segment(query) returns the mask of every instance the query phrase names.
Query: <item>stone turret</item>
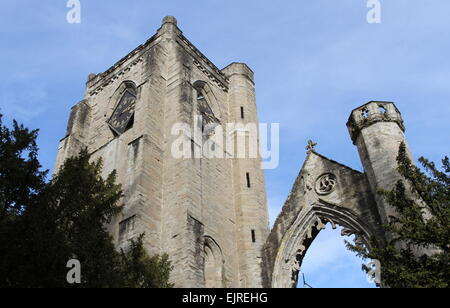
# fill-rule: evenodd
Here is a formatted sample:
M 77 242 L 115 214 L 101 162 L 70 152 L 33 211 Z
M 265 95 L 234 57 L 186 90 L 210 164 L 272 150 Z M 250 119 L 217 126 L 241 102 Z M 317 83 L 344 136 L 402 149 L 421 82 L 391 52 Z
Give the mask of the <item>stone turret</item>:
M 400 144 L 403 142 L 407 144 L 404 133 L 405 129 L 404 123 L 400 112 L 392 102 L 372 101 L 356 109 L 352 112 L 347 125 L 353 143 L 357 146 L 362 163 L 371 187 L 372 191 L 375 196 L 380 216 L 383 223 L 387 222 L 388 217 L 395 214 L 393 208 L 383 200 L 378 193 L 379 189 L 389 190 L 393 188 L 397 182 L 401 177 L 397 170 L 397 158 Z
M 244 152 L 248 154 L 245 158 L 234 157 L 233 164 L 234 177 L 233 181 L 235 206 L 237 215 L 236 220 L 238 227 L 238 240 L 240 284 L 243 287 L 261 287 L 261 277 L 260 273 L 261 251 L 269 232 L 267 204 L 264 177 L 264 173 L 261 167 L 261 160 L 258 153 L 253 152 L 254 157 L 249 157 L 253 151 L 249 148 L 253 145 L 253 149 L 259 149 L 259 143 L 255 148 L 252 140 L 259 142 L 258 136 L 250 136 L 251 126 L 257 133 L 258 122 L 255 94 L 254 73 L 245 63 L 233 63 L 222 70 L 229 80 L 229 96 L 228 101 L 231 122 L 242 124 L 242 127 L 246 127 L 245 146 Z M 242 131 L 237 130 L 233 132 L 233 140 L 239 140 L 238 136 Z

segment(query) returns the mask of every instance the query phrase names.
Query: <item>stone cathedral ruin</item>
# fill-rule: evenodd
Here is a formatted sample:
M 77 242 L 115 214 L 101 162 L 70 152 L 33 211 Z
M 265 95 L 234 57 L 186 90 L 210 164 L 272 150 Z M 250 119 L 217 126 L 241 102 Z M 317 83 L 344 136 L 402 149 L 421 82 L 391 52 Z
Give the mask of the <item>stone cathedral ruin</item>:
M 72 108 L 66 135 L 60 142 L 56 165 L 56 171 L 68 157 L 78 154 L 82 148 L 87 148 L 93 159 L 103 158 L 105 175 L 116 169 L 118 180 L 124 189 L 123 212 L 110 223 L 108 228 L 118 248 L 125 248 L 132 238 L 145 233 L 145 246 L 149 254 L 169 253 L 174 266 L 171 279 L 176 287 L 282 287 L 295 287 L 303 257 L 317 234 L 329 223 L 342 226 L 344 235 L 355 234 L 356 240 L 366 244 L 371 236 L 385 237 L 380 226 L 393 211 L 376 193 L 378 188 L 390 189 L 399 178 L 396 168 L 396 157 L 400 143 L 405 141 L 403 122 L 399 110 L 391 102 L 371 102 L 353 110 L 347 124 L 351 138 L 357 148 L 364 167 L 364 174 L 318 154 L 310 143 L 308 157 L 271 232 L 269 225 L 264 175 L 260 158 L 174 158 L 171 149 L 175 136 L 170 133 L 173 125 L 180 122 L 193 123 L 195 117 L 200 116 L 204 120 L 194 124 L 203 130 L 206 125 L 218 125 L 226 123 L 258 123 L 253 72 L 245 63 L 233 63 L 220 70 L 200 52 L 181 32 L 175 17 L 164 17 L 162 25 L 153 36 L 103 73 L 89 75 L 84 98 Z M 194 151 L 202 145 L 186 133 L 184 137 Z M 215 150 L 228 152 L 224 147 Z

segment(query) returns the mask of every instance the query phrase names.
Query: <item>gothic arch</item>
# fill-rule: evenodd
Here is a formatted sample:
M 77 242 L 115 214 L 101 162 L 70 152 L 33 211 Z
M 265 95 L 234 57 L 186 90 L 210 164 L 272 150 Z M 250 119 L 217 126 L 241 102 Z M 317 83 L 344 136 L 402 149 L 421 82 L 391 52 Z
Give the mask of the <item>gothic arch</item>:
M 195 98 L 197 97 L 197 92 L 198 94 L 200 90 L 206 97 L 206 99 L 215 117 L 220 121 L 222 118 L 222 112 L 217 100 L 217 98 L 212 89 L 210 85 L 206 82 L 201 80 L 198 80 L 193 83 L 194 96 L 193 94 L 194 99 Z
M 370 249 L 369 242 L 372 236 L 383 239 L 383 234 L 380 228 L 381 221 L 377 209 L 375 199 L 371 191 L 366 175 L 329 159 L 311 150 L 300 172 L 280 215 L 279 215 L 262 251 L 263 258 L 262 277 L 264 287 L 287 288 L 295 287 L 302 262 L 306 252 L 320 231 L 330 222 L 334 229 L 338 224 L 343 228 L 342 235 L 355 235 L 355 241 L 365 245 Z
M 206 288 L 221 288 L 225 287 L 224 270 L 224 259 L 222 251 L 220 247 L 217 243 L 213 238 L 209 236 L 204 236 L 204 279 Z
M 298 216 L 295 221 L 286 232 L 282 240 L 275 259 L 274 270 L 272 276 L 272 287 L 277 288 L 287 288 L 296 287 L 298 276 L 304 256 L 317 235 L 320 231 L 324 229 L 327 223 L 331 223 L 334 230 L 338 224 L 343 227 L 342 234 L 346 236 L 355 235 L 355 241 L 363 244 L 369 247 L 369 241 L 373 233 L 365 223 L 349 210 L 329 204 L 320 203 L 304 209 Z

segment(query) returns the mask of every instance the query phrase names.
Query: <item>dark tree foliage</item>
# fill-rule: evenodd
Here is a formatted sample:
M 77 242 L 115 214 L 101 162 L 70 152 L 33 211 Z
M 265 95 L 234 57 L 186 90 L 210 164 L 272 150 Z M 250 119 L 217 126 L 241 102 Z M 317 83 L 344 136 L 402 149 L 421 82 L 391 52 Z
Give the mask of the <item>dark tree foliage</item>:
M 58 233 L 63 234 L 67 254 L 63 260 L 78 259 L 82 267 L 82 287 L 112 287 L 119 286 L 120 278 L 118 272 L 119 260 L 110 236 L 105 227 L 121 210 L 117 205 L 122 195 L 121 186 L 115 184 L 116 176 L 115 172 L 111 173 L 105 180 L 101 177 L 102 165 L 101 161 L 91 163 L 89 154 L 84 149 L 78 156 L 67 159 L 59 172 L 48 185 L 44 195 L 44 215 L 50 214 L 58 229 Z
M 137 240 L 130 243 L 130 250 L 117 252 L 105 226 L 122 210 L 118 205 L 122 195 L 121 186 L 116 184 L 116 176 L 115 171 L 103 179 L 101 161 L 91 162 L 89 153 L 85 149 L 76 157 L 69 158 L 50 182 L 44 182 L 47 172 L 40 171 L 41 167 L 37 158 L 38 150 L 36 143 L 37 131 L 30 131 L 15 122 L 12 131 L 4 126 L 0 118 L 0 287 L 30 287 L 34 288 L 53 287 L 61 287 L 104 288 L 109 287 L 162 288 L 171 287 L 168 280 L 172 268 L 167 256 L 147 256 L 143 244 L 143 235 Z M 70 259 L 78 259 L 81 264 L 81 284 L 69 285 L 65 279 L 69 269 L 65 266 Z
M 144 250 L 143 245 L 144 236 L 142 235 L 136 240 L 131 240 L 130 248 L 127 252 L 121 251 L 121 269 L 123 272 L 120 276 L 124 278 L 125 283 L 124 286 L 130 288 L 171 288 L 174 286 L 169 281 L 170 274 L 172 267 L 167 254 L 160 256 L 149 257 Z
M 31 131 L 23 126 L 14 121 L 12 130 L 3 125 L 2 119 L 3 117 L 0 113 L 0 215 L 0 223 L 5 220 L 7 216 L 11 219 L 25 210 L 29 205 L 33 203 L 35 197 L 43 187 L 45 183 L 46 171 L 40 171 L 41 166 L 37 158 L 38 152 L 36 141 L 38 130 Z
M 372 238 L 370 251 L 366 247 L 348 244 L 349 249 L 357 252 L 360 257 L 381 261 L 381 277 L 384 285 L 395 288 L 448 288 L 450 284 L 450 257 L 449 252 L 450 242 L 450 165 L 448 157 L 443 158 L 443 170 L 438 170 L 434 163 L 424 158 L 419 159 L 424 172 L 412 163 L 407 153 L 405 144 L 402 144 L 399 149 L 398 162 L 398 170 L 405 180 L 398 182 L 393 190 L 379 192 L 397 212 L 396 217 L 390 217 L 389 223 L 384 226 L 385 231 L 392 236 L 387 242 Z
M 32 232 L 25 223 L 24 214 L 31 208 L 37 206 L 39 195 L 45 186 L 46 171 L 40 171 L 41 167 L 37 158 L 38 152 L 36 141 L 38 130 L 31 131 L 14 121 L 12 130 L 3 125 L 2 117 L 0 113 L 0 286 L 17 286 L 28 274 L 32 262 L 27 256 L 33 253 L 34 244 L 29 236 Z M 43 249 L 41 254 L 45 253 Z

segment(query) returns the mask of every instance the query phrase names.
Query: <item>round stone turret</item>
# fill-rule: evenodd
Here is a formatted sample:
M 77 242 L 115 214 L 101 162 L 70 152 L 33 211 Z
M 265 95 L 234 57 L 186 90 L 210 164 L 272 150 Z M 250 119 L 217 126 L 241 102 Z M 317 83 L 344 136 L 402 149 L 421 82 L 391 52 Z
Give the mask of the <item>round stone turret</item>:
M 372 101 L 354 110 L 353 111 L 347 123 L 347 126 L 351 137 L 354 144 L 356 144 L 359 136 L 362 130 L 376 123 L 381 122 L 393 122 L 397 124 L 404 133 L 405 129 L 404 124 L 400 113 L 396 106 L 391 102 Z
M 384 224 L 388 222 L 390 216 L 395 216 L 397 211 L 378 194 L 379 189 L 390 190 L 394 188 L 398 180 L 403 179 L 397 170 L 398 166 L 397 160 L 400 144 L 404 143 L 406 147 L 408 155 L 410 155 L 406 139 L 404 134 L 405 128 L 400 112 L 392 102 L 386 102 L 372 101 L 358 108 L 353 111 L 347 124 L 351 137 L 358 150 L 366 175 L 376 200 L 381 220 Z

